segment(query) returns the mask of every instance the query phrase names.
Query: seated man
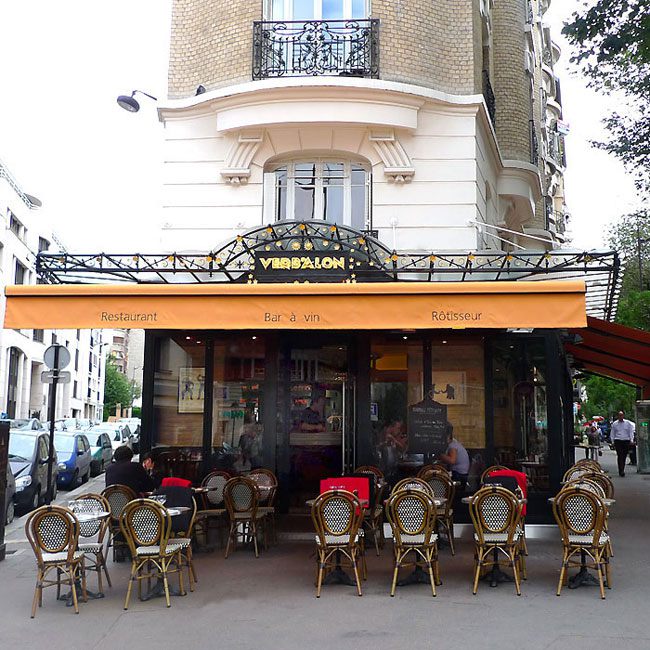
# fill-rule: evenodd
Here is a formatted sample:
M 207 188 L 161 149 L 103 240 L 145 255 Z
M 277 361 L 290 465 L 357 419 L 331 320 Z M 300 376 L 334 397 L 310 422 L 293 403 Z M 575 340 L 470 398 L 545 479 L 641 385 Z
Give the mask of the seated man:
M 113 462 L 106 468 L 105 477 L 106 486 L 118 484 L 125 485 L 131 488 L 139 496 L 154 489 L 154 482 L 140 463 L 132 463 L 133 453 L 129 446 L 123 445 L 116 449 L 113 456 Z
M 439 455 L 438 459 L 447 465 L 451 472 L 452 479 L 460 482 L 463 491 L 466 485 L 470 466 L 470 461 L 468 453 L 462 444 L 453 437 L 453 425 L 447 421 L 447 428 L 448 446 L 445 453 Z

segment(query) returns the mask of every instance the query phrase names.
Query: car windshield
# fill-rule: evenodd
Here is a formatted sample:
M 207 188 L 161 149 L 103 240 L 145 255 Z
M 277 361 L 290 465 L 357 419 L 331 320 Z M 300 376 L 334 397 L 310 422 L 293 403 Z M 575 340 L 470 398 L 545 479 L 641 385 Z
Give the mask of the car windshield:
M 72 453 L 74 450 L 74 436 L 55 435 L 55 447 L 57 451 L 64 452 Z
M 27 419 L 11 419 L 10 422 L 10 428 L 17 430 L 31 430 L 31 421 Z
M 35 436 L 31 436 L 18 434 L 10 434 L 9 441 L 9 458 L 29 460 L 33 457 L 34 449 L 37 439 Z

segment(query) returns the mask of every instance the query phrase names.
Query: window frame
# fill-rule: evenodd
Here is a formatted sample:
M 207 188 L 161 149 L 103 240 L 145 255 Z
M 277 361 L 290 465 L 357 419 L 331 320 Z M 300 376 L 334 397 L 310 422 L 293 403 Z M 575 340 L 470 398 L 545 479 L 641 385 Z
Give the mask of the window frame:
M 343 0 L 343 15 L 338 18 L 323 19 L 323 0 L 312 0 L 313 5 L 313 17 L 306 19 L 296 19 L 299 21 L 307 21 L 312 20 L 316 21 L 327 20 L 365 20 L 371 17 L 371 0 L 364 0 L 365 9 L 364 16 L 360 17 L 358 16 L 353 18 L 353 0 Z M 265 0 L 264 7 L 264 19 L 270 21 L 291 21 L 296 20 L 293 16 L 293 7 L 295 0 Z M 279 5 L 281 5 L 281 15 L 275 15 L 274 10 Z
M 372 223 L 372 166 L 366 162 L 350 159 L 345 159 L 329 156 L 325 157 L 297 158 L 279 161 L 268 166 L 264 173 L 265 193 L 265 219 L 268 223 L 283 220 L 295 221 L 295 202 L 296 178 L 296 165 L 315 165 L 314 184 L 314 207 L 312 220 L 328 223 L 336 223 L 361 230 L 370 230 Z M 326 175 L 323 173 L 326 164 L 343 164 L 343 211 L 340 221 L 327 221 L 324 212 L 325 204 L 323 200 Z M 362 218 L 352 218 L 352 188 L 361 186 L 352 184 L 352 172 L 361 167 L 365 175 L 363 186 L 364 205 Z M 284 219 L 280 212 L 278 172 L 286 168 L 286 203 Z

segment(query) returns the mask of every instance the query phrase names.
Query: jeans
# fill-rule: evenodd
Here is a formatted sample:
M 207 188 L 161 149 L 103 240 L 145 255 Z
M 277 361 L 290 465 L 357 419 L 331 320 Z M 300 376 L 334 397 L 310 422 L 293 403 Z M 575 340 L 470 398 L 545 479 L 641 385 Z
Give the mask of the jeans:
M 622 440 L 614 439 L 614 445 L 617 456 L 617 459 L 619 475 L 623 476 L 625 469 L 626 460 L 629 452 L 630 442 L 627 440 Z

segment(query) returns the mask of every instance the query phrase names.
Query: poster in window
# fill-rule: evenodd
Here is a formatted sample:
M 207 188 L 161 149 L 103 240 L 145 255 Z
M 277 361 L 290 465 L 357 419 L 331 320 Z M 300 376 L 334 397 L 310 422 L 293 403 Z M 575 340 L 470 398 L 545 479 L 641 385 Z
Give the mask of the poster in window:
M 204 407 L 205 369 L 198 367 L 191 368 L 179 368 L 178 407 L 178 413 L 203 413 Z
M 465 405 L 467 397 L 466 394 L 466 373 L 462 371 L 440 371 L 434 370 L 432 378 L 432 383 L 431 396 L 436 402 L 447 405 Z

